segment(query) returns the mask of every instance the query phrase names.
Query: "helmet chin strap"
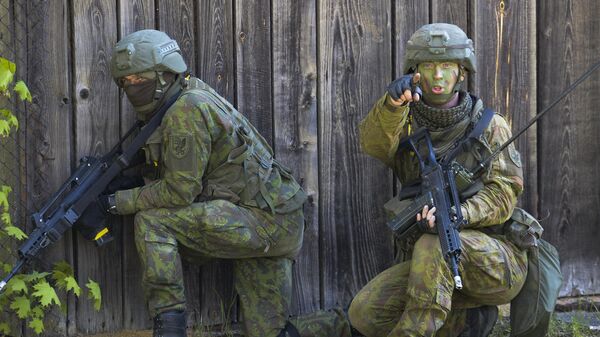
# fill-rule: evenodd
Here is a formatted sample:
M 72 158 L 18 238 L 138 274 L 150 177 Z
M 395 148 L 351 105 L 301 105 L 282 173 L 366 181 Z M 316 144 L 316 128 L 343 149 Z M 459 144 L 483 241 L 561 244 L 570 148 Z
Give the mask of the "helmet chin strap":
M 461 90 L 462 88 L 463 82 L 464 84 L 465 72 L 464 67 L 461 65 L 459 65 L 459 72 L 457 81 L 454 86 L 453 91 L 455 93 Z

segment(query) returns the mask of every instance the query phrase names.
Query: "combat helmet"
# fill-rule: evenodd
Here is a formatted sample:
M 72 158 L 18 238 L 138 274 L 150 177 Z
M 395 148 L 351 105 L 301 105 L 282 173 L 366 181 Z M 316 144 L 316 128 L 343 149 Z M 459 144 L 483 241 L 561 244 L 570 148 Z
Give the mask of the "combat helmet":
M 126 36 L 117 43 L 113 51 L 111 62 L 111 73 L 114 80 L 119 86 L 118 79 L 128 75 L 141 73 L 149 71 L 163 72 L 167 71 L 177 74 L 182 73 L 188 69 L 186 65 L 177 42 L 164 33 L 156 30 L 140 30 Z
M 404 73 L 408 73 L 412 71 L 416 70 L 418 64 L 425 61 L 450 61 L 458 63 L 472 73 L 476 72 L 476 61 L 473 44 L 472 40 L 468 38 L 464 31 L 455 25 L 444 23 L 435 23 L 422 26 L 411 36 L 407 44 L 404 63 Z

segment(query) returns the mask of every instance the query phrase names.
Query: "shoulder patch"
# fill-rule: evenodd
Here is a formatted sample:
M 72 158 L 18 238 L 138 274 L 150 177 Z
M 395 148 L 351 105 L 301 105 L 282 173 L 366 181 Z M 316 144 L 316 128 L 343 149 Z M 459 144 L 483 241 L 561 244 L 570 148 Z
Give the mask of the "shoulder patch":
M 514 143 L 510 143 L 508 147 L 508 151 L 509 157 L 514 164 L 518 167 L 520 168 L 522 167 L 522 163 L 520 153 L 516 149 Z
M 172 155 L 176 158 L 181 159 L 187 156 L 190 150 L 191 144 L 192 139 L 190 134 L 182 133 L 184 134 L 174 134 L 170 135 L 169 144 L 170 142 L 170 151 Z

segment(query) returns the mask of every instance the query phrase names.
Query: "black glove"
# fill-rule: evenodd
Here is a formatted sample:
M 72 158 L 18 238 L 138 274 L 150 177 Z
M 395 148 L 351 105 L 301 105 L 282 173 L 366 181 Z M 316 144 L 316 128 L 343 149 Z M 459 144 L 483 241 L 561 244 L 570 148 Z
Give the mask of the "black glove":
M 93 240 L 98 232 L 107 227 L 107 218 L 109 214 L 99 200 L 97 200 L 88 206 L 75 224 L 74 227 L 88 240 Z
M 104 194 L 113 194 L 117 191 L 122 190 L 133 189 L 131 188 L 139 187 L 144 185 L 144 181 L 142 177 L 138 175 L 133 176 L 119 175 L 112 180 L 107 186 L 103 193 Z
M 437 234 L 437 226 L 434 226 L 433 228 L 429 226 L 428 221 L 427 219 L 422 219 L 416 222 L 419 229 L 422 233 Z
M 387 89 L 388 94 L 395 100 L 399 100 L 401 95 L 407 90 L 411 90 L 413 97 L 416 93 L 422 98 L 422 92 L 421 88 L 413 83 L 413 78 L 414 74 L 406 74 L 397 79 L 390 83 Z

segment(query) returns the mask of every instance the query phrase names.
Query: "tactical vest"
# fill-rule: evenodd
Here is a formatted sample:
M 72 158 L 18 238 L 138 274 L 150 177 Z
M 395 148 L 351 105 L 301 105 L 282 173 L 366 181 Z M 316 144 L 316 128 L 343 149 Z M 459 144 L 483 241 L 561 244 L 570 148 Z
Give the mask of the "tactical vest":
M 228 200 L 234 203 L 249 207 L 259 208 L 273 213 L 284 214 L 301 208 L 306 199 L 306 195 L 289 170 L 273 158 L 273 151 L 265 140 L 248 120 L 204 82 L 196 78 L 190 78 L 182 95 L 197 95 L 199 103 L 207 103 L 218 113 L 220 118 L 231 123 L 231 130 L 225 130 L 232 139 L 235 145 L 224 161 L 215 165 L 207 165 L 213 168 L 203 174 L 202 180 L 203 188 L 201 194 L 196 198 L 196 202 L 218 199 Z M 154 178 L 162 177 L 163 171 L 159 166 L 162 149 L 162 128 L 159 128 L 148 140 L 145 147 L 147 164 L 156 167 Z M 212 145 L 218 147 L 219 143 Z

